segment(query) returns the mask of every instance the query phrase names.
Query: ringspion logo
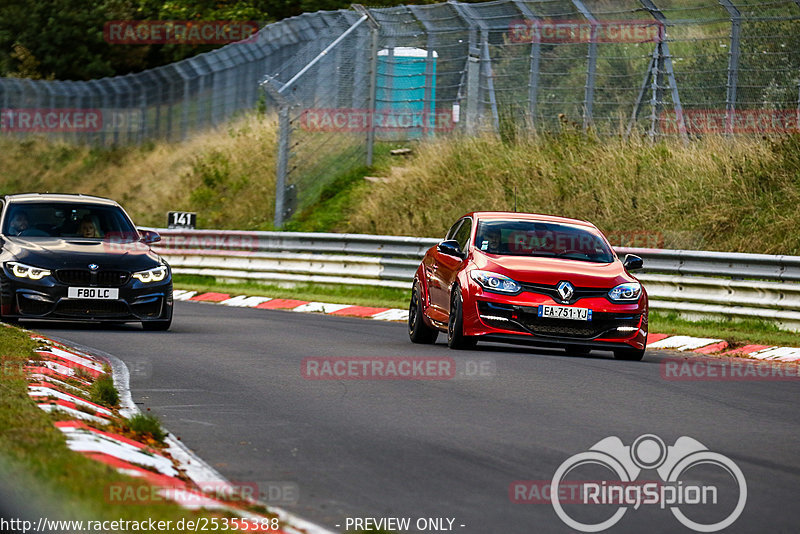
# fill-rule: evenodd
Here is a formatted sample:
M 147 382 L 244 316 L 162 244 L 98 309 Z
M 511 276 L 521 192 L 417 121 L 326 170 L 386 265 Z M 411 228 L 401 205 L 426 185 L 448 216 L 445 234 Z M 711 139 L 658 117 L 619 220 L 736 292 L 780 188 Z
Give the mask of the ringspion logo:
M 555 472 L 549 493 L 552 505 L 559 518 L 570 527 L 581 532 L 599 532 L 615 526 L 629 510 L 637 510 L 642 506 L 656 505 L 662 509 L 668 509 L 679 522 L 688 528 L 700 532 L 716 532 L 728 527 L 736 521 L 744 509 L 747 498 L 747 487 L 745 477 L 736 463 L 722 454 L 711 451 L 697 440 L 686 436 L 678 438 L 673 446 L 666 446 L 661 438 L 652 434 L 639 435 L 630 446 L 625 446 L 620 438 L 612 436 L 599 441 L 588 450 L 572 456 L 562 463 Z M 579 520 L 575 511 L 568 513 L 562 500 L 562 487 L 572 473 L 578 473 L 585 467 L 602 468 L 613 473 L 614 479 L 580 483 L 579 505 L 602 505 L 616 507 L 611 516 L 600 520 L 590 521 L 582 516 Z M 698 467 L 719 469 L 731 482 L 735 483 L 736 491 L 727 486 L 722 487 L 718 484 L 703 484 Z M 700 506 L 721 509 L 720 516 L 712 522 L 691 519 L 692 511 Z M 639 480 L 642 472 L 656 472 L 662 482 Z M 712 479 L 720 480 L 719 473 L 715 472 Z M 604 509 L 604 517 L 609 511 Z

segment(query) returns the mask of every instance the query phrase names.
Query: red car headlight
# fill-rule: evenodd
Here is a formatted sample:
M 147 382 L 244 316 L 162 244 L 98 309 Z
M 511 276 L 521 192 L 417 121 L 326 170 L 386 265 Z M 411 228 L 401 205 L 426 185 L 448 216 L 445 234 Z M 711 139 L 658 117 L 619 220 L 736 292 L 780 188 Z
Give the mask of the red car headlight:
M 617 286 L 608 292 L 609 299 L 614 302 L 625 303 L 630 303 L 638 301 L 642 293 L 642 286 L 637 282 L 633 282 L 629 283 L 624 283 Z
M 490 291 L 507 294 L 516 294 L 520 292 L 522 288 L 518 282 L 505 275 L 488 271 L 474 270 L 470 272 L 471 278 L 483 288 Z

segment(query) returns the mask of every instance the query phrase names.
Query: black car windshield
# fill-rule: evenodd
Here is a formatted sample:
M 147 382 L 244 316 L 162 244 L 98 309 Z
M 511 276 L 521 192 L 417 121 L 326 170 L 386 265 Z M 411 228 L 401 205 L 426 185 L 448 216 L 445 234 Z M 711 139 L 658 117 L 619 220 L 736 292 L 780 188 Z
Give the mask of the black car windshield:
M 475 247 L 486 253 L 501 255 L 555 257 L 576 260 L 604 263 L 612 263 L 614 256 L 608 245 L 601 237 L 587 229 L 567 224 L 537 221 L 511 220 L 480 221 L 476 234 Z
M 109 205 L 85 203 L 45 202 L 40 203 L 27 202 L 10 204 L 3 223 L 2 233 L 6 235 L 33 238 L 46 238 L 50 237 L 63 238 L 82 238 L 100 240 L 111 240 L 125 242 L 138 240 L 139 236 L 137 231 L 120 207 Z

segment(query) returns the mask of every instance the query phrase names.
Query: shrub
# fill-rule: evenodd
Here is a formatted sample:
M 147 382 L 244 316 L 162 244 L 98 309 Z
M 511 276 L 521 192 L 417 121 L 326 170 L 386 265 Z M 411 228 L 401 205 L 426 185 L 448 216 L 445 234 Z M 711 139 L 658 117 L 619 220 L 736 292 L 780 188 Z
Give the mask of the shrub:
M 109 375 L 105 375 L 95 381 L 92 385 L 90 398 L 92 402 L 111 408 L 117 406 L 119 399 L 119 394 L 113 383 L 113 378 Z
M 154 415 L 142 414 L 140 413 L 135 415 L 128 420 L 128 425 L 131 431 L 141 437 L 151 437 L 158 442 L 162 444 L 168 433 L 163 428 L 159 420 Z

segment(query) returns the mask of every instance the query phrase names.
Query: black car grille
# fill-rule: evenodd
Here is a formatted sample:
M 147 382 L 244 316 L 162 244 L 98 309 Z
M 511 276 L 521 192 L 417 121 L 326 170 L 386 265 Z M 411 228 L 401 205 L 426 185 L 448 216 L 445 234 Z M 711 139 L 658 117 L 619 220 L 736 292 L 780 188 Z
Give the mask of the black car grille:
M 30 298 L 23 294 L 18 296 L 17 303 L 20 314 L 25 315 L 44 315 L 51 311 L 53 307 L 53 302 L 41 300 L 34 298 Z
M 75 286 L 85 286 L 120 287 L 126 284 L 130 277 L 130 273 L 126 271 L 110 270 L 104 270 L 93 272 L 87 269 L 62 269 L 55 272 L 55 276 L 58 281 L 63 284 Z
M 573 294 L 568 301 L 563 300 L 557 290 L 557 286 L 553 286 L 541 284 L 525 283 L 520 283 L 523 291 L 546 295 L 552 298 L 556 302 L 567 304 L 573 304 L 583 298 L 589 298 L 606 297 L 611 288 L 582 288 L 576 287 Z
M 493 327 L 514 331 L 526 332 L 541 336 L 582 339 L 607 338 L 625 338 L 633 334 L 631 330 L 618 331 L 617 327 L 637 328 L 642 314 L 627 314 L 600 312 L 593 312 L 591 321 L 581 321 L 538 317 L 538 307 L 501 305 L 479 301 L 479 311 L 481 315 L 481 320 Z
M 130 315 L 130 311 L 128 307 L 124 302 L 115 300 L 61 300 L 56 308 L 54 314 L 66 317 L 82 317 L 86 318 L 93 317 L 121 317 Z

